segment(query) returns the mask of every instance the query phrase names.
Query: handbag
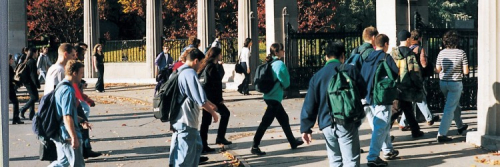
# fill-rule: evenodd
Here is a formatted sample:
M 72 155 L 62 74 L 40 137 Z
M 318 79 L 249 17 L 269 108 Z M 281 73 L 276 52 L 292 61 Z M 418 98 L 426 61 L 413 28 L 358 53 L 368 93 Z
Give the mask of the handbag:
M 57 152 L 55 144 L 53 141 L 47 138 L 43 139 L 41 139 L 40 142 L 39 159 L 42 161 L 53 161 L 57 160 Z
M 245 72 L 245 70 L 241 64 L 240 62 L 241 52 L 240 53 L 238 59 L 238 60 L 235 65 L 235 72 L 240 74 Z

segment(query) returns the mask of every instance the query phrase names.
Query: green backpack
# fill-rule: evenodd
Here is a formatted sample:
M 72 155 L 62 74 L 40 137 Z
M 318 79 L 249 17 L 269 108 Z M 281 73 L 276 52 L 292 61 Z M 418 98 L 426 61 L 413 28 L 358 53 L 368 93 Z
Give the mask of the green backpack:
M 395 76 L 387 63 L 386 59 L 388 58 L 387 54 L 386 54 L 384 59 L 380 61 L 377 67 L 376 72 L 374 77 L 373 88 L 373 104 L 378 105 L 391 105 L 395 99 L 399 97 L 399 91 L 396 84 L 397 76 Z
M 361 98 L 359 94 L 358 89 L 354 81 L 348 75 L 348 74 L 344 68 L 344 63 L 338 67 L 334 70 L 337 71 L 337 74 L 333 76 L 330 82 L 328 89 L 329 106 L 331 109 L 331 115 L 333 120 L 336 124 L 343 125 L 347 123 L 359 122 L 365 117 L 365 113 L 362 106 L 361 102 Z

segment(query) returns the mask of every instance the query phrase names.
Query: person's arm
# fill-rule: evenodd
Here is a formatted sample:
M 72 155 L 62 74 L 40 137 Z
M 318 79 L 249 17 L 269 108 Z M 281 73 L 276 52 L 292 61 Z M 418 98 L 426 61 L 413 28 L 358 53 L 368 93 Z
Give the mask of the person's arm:
M 209 113 L 211 114 L 214 119 L 214 123 L 218 121 L 218 116 L 216 112 L 217 108 L 213 103 L 208 100 L 207 101 L 206 95 L 200 83 L 198 82 L 199 80 L 195 71 L 194 74 L 187 73 L 190 71 L 186 71 L 185 74 L 190 76 L 186 79 L 187 87 L 186 94 L 190 94 L 187 96 L 190 96 L 195 102 Z
M 28 65 L 30 66 L 31 73 L 30 78 L 31 76 L 31 79 L 37 88 L 40 89 L 40 83 L 38 79 L 38 75 L 37 70 L 38 72 L 35 60 L 30 60 Z
M 41 56 L 37 59 L 36 66 L 38 68 L 40 68 L 41 64 L 40 63 L 44 64 L 43 63 L 43 59 L 42 61 L 43 57 Z
M 442 65 L 443 59 L 441 55 L 441 53 L 439 54 L 438 55 L 436 63 L 436 66 L 434 71 L 436 72 L 434 73 L 440 73 L 442 70 Z
M 93 63 L 92 63 L 94 68 L 97 73 L 98 71 L 98 69 L 96 63 L 97 65 L 97 56 L 95 53 L 93 56 Z
M 423 68 L 427 67 L 427 58 L 425 49 L 420 46 L 417 48 L 422 51 L 421 52 L 419 56 L 420 56 L 420 62 Z
M 158 54 L 155 60 L 155 63 L 158 67 L 159 65 L 159 61 L 160 61 L 163 54 L 162 55 L 163 51 L 162 53 Z
M 80 143 L 78 137 L 77 137 L 74 125 L 74 121 L 71 115 L 66 115 L 64 116 L 63 117 L 63 121 L 66 128 L 68 132 L 70 137 L 71 137 L 71 144 L 73 148 L 74 149 L 78 148 Z
M 465 75 L 469 74 L 469 69 L 467 56 L 466 56 L 465 52 L 462 51 L 462 60 L 463 72 Z
M 303 106 L 300 117 L 301 122 L 300 125 L 300 130 L 302 134 L 306 133 L 307 134 L 311 134 L 312 132 L 311 128 L 313 127 L 316 122 L 316 120 L 318 113 L 318 103 L 319 99 L 317 94 L 318 92 L 314 89 L 316 89 L 316 85 L 314 85 L 314 82 L 312 78 L 309 83 L 309 87 L 306 96 L 304 100 Z M 308 140 L 303 140 L 308 144 L 309 144 Z
M 277 77 L 279 81 L 284 89 L 288 88 L 290 85 L 290 76 L 286 66 L 282 62 L 281 66 L 278 67 L 279 69 Z

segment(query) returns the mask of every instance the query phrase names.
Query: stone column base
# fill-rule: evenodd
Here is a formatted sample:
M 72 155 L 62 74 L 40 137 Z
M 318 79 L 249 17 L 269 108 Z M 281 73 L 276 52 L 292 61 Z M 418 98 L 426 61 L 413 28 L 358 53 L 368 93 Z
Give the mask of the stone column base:
M 483 135 L 478 132 L 468 132 L 466 136 L 466 142 L 469 143 L 474 144 L 478 146 L 480 146 L 488 150 L 493 151 L 500 151 L 500 136 Z

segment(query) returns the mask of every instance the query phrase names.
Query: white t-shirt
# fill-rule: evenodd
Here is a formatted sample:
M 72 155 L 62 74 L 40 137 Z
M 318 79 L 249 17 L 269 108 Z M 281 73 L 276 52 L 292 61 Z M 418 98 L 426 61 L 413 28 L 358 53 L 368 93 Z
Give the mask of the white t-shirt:
M 244 47 L 241 49 L 240 58 L 240 62 L 247 62 L 247 64 L 249 63 L 250 51 L 248 47 Z
M 65 71 L 64 67 L 60 64 L 56 63 L 57 64 L 53 64 L 48 70 L 46 76 L 45 82 L 44 95 L 45 95 L 49 93 L 54 90 L 55 86 L 64 79 L 65 75 Z

